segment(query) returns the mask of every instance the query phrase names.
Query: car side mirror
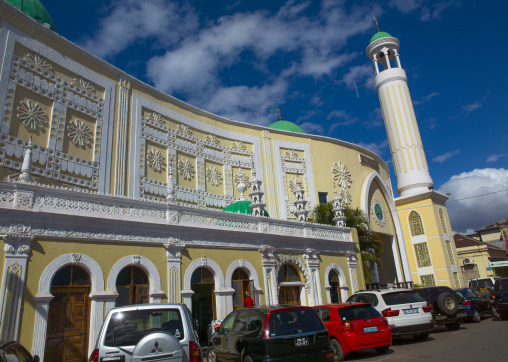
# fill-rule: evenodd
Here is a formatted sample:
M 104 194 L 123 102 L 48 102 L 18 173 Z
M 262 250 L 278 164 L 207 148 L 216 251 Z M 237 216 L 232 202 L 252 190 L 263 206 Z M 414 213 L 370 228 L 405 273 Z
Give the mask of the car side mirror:
M 39 362 L 40 360 L 39 356 L 38 355 L 34 355 L 32 359 L 32 362 Z

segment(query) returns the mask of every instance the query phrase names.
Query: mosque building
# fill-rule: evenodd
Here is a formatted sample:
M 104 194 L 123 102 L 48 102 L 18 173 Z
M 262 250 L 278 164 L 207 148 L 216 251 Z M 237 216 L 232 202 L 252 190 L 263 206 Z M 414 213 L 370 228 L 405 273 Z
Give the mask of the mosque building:
M 376 276 L 378 284 L 461 286 L 455 246 L 449 242 L 451 229 L 445 205 L 447 196 L 434 191 L 399 55 L 399 40 L 379 31 L 372 39 L 366 51 L 376 68 L 376 81 L 394 164 L 400 198 L 393 198 L 389 166 L 378 155 L 358 145 L 327 137 L 307 134 L 294 123 L 280 119 L 268 127 L 234 121 L 205 111 L 161 92 L 96 57 L 59 35 L 53 21 L 39 0 L 0 0 L 0 111 L 0 233 L 4 246 L 0 260 L 2 279 L 0 294 L 0 340 L 17 339 L 43 360 L 85 360 L 93 348 L 105 314 L 116 306 L 143 303 L 177 302 L 186 304 L 200 324 L 200 338 L 206 338 L 207 326 L 243 304 L 244 294 L 249 291 L 256 305 L 292 304 L 311 305 L 344 301 L 357 290 L 366 288 L 356 230 L 345 227 L 344 207 L 361 208 L 369 217 L 372 230 L 380 236 L 384 246 L 383 270 Z M 333 201 L 336 226 L 309 223 L 309 212 L 319 203 Z

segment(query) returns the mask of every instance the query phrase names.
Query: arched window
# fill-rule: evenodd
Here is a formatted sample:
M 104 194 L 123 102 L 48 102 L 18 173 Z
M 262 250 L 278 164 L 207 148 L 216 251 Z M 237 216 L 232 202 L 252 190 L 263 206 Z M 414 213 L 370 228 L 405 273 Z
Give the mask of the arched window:
M 411 234 L 412 236 L 423 235 L 424 231 L 422 219 L 419 213 L 415 211 L 411 211 L 409 215 L 409 222 Z
M 238 268 L 233 272 L 232 279 L 232 286 L 235 291 L 233 295 L 233 299 L 234 309 L 239 308 L 244 306 L 244 300 L 246 296 L 245 292 L 249 292 L 251 298 L 253 298 L 252 291 L 254 290 L 253 285 L 253 281 L 250 280 L 248 272 L 242 268 Z
M 116 301 L 116 307 L 137 304 L 149 303 L 149 282 L 146 273 L 138 267 L 134 266 L 128 266 L 121 271 L 118 275 L 116 283 L 116 288 L 119 295 Z
M 443 230 L 444 233 L 448 233 L 445 220 L 444 217 L 442 209 L 439 209 L 439 214 L 441 223 Z
M 341 303 L 339 291 L 340 284 L 339 277 L 336 271 L 335 270 L 331 270 L 328 276 L 328 279 L 330 287 L 330 297 L 331 303 Z
M 299 274 L 293 266 L 286 264 L 282 266 L 281 266 L 279 270 L 278 277 L 278 281 L 279 283 L 284 282 L 297 282 L 301 281 Z
M 279 291 L 279 304 L 300 305 L 300 291 L 304 284 L 301 281 L 299 274 L 295 268 L 291 265 L 285 264 L 280 267 L 278 275 Z

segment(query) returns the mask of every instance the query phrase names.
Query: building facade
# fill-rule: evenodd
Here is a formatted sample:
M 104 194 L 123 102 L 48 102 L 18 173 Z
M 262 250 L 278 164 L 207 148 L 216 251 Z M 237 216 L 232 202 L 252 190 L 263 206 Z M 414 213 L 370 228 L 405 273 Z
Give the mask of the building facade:
M 1 320 L 0 339 L 18 339 L 44 360 L 68 359 L 85 360 L 92 350 L 105 314 L 115 306 L 140 303 L 184 302 L 200 322 L 200 337 L 205 338 L 209 321 L 220 319 L 235 308 L 243 305 L 244 292 L 250 292 L 256 305 L 283 303 L 309 305 L 341 301 L 365 286 L 356 232 L 344 226 L 342 212 L 345 205 L 361 209 L 369 215 L 372 229 L 381 236 L 384 246 L 382 284 L 412 281 L 412 271 L 408 258 L 405 219 L 399 219 L 392 191 L 388 166 L 376 153 L 345 141 L 302 133 L 294 123 L 279 121 L 268 128 L 226 119 L 195 107 L 152 88 L 75 45 L 3 0 L 0 4 L 0 111 L 0 231 L 4 246 L 0 258 L 2 277 L 0 305 Z M 337 226 L 318 225 L 307 222 L 308 213 L 320 200 L 334 201 Z

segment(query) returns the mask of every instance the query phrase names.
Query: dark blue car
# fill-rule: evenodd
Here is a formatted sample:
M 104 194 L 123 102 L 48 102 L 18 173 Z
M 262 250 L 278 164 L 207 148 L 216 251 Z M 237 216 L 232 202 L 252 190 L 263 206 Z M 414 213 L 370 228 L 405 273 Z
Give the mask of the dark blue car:
M 496 308 L 499 313 L 500 317 L 504 320 L 508 320 L 508 278 L 502 278 L 495 281 L 494 290 L 492 296 Z
M 467 318 L 473 322 L 478 323 L 480 322 L 482 316 L 490 316 L 494 317 L 497 316 L 496 308 L 492 303 L 488 296 L 472 288 L 463 288 L 461 289 L 456 289 L 455 292 L 461 296 L 464 300 L 464 304 L 467 309 Z

